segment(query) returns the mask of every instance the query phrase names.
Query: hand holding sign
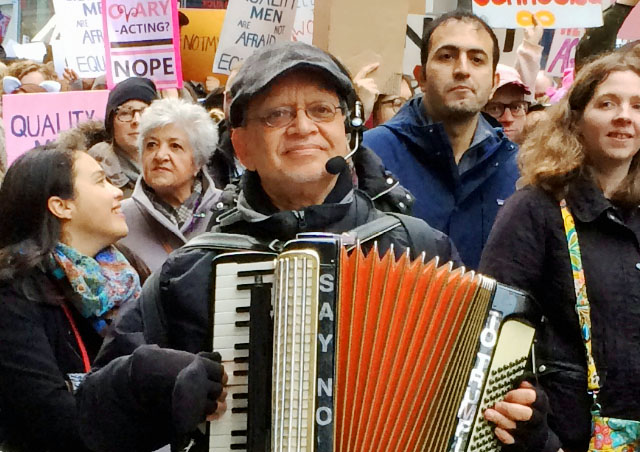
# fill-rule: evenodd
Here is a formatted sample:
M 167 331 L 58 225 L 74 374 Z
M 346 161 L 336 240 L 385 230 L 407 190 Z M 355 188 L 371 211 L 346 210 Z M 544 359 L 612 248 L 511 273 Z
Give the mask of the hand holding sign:
M 540 41 L 542 38 L 544 31 L 544 29 L 537 20 L 535 15 L 531 15 L 532 25 L 533 26 L 525 27 L 524 32 L 524 40 L 530 44 L 539 45 Z

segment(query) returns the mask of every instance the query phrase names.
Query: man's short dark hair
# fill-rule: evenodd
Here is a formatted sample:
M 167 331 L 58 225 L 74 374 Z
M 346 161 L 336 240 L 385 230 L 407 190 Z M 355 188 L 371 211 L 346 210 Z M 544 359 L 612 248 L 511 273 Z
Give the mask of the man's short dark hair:
M 482 27 L 489 35 L 493 43 L 492 62 L 494 74 L 498 63 L 500 54 L 498 40 L 492 28 L 481 18 L 469 11 L 463 10 L 457 10 L 441 15 L 430 23 L 424 33 L 421 48 L 421 63 L 423 70 L 428 58 L 430 39 L 435 30 L 441 25 L 451 20 L 455 20 L 465 22 L 474 22 Z

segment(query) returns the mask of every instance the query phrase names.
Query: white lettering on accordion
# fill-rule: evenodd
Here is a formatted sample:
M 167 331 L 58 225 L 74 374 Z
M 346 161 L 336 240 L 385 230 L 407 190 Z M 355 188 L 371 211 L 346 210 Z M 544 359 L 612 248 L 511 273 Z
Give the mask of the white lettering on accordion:
M 318 378 L 318 396 L 322 396 L 322 392 L 324 391 L 327 396 L 331 397 L 332 395 L 333 383 L 333 379 L 332 378 L 328 378 L 326 382 L 323 378 Z
M 324 320 L 325 318 L 333 322 L 334 318 L 334 317 L 332 309 L 329 303 L 325 302 L 326 303 L 323 303 L 319 313 L 319 320 Z
M 318 335 L 318 339 L 321 343 L 322 351 L 322 353 L 327 353 L 328 351 L 328 346 L 332 339 L 333 339 L 333 334 L 329 334 L 326 338 L 323 334 L 319 333 Z
M 456 452 L 461 452 L 466 445 L 466 439 L 471 430 L 476 411 L 481 398 L 483 386 L 497 339 L 500 325 L 501 315 L 498 311 L 490 311 L 483 330 L 480 335 L 480 345 L 477 353 L 476 358 L 464 395 L 463 400 L 457 414 L 458 422 L 450 450 Z
M 330 292 L 334 291 L 334 278 L 332 274 L 326 273 L 319 276 L 319 287 L 320 291 L 325 292 Z
M 330 424 L 332 421 L 332 412 L 330 408 L 326 407 L 319 407 L 316 412 L 316 421 L 318 425 L 324 426 Z

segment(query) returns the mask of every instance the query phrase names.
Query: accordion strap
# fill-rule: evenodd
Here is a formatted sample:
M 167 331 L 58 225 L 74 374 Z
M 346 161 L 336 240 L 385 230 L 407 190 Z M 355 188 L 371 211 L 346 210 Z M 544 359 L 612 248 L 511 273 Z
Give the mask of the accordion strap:
M 188 241 L 183 247 L 183 249 L 196 249 L 234 250 L 251 251 L 269 251 L 269 244 L 247 235 L 239 234 L 234 234 L 215 232 L 208 232 L 199 235 Z
M 588 391 L 594 395 L 594 407 L 596 407 L 596 396 L 600 388 L 600 382 L 592 352 L 591 316 L 590 303 L 587 295 L 586 284 L 577 232 L 576 232 L 574 219 L 567 206 L 566 200 L 562 198 L 560 205 L 567 242 L 572 271 L 576 300 L 575 310 L 578 316 L 583 341 L 585 348 L 587 360 L 588 380 Z
M 388 214 L 357 227 L 343 234 L 352 238 L 355 243 L 347 248 L 350 250 L 355 247 L 357 242 L 364 243 L 394 229 L 402 224 L 401 220 L 394 216 Z

